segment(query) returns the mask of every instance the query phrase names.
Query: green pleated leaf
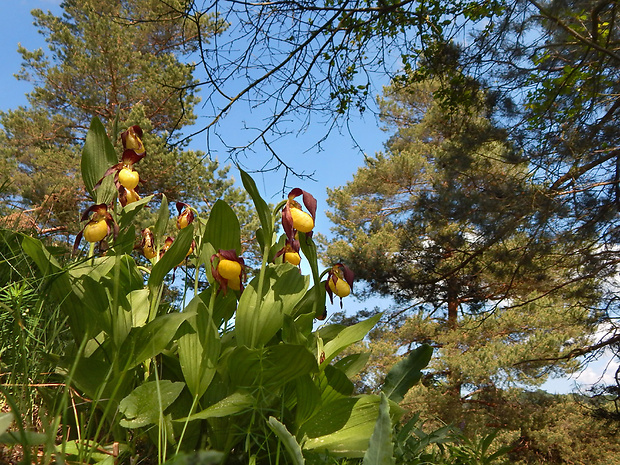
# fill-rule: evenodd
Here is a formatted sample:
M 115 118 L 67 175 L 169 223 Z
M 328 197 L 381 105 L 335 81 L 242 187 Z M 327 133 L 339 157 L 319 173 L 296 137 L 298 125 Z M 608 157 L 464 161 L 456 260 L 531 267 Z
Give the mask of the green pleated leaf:
M 235 250 L 239 256 L 241 252 L 240 225 L 237 216 L 230 206 L 222 200 L 217 200 L 210 213 L 205 230 L 203 241 L 211 243 L 216 251 L 223 250 Z
M 136 214 L 142 210 L 153 198 L 153 195 L 150 195 L 135 202 L 128 204 L 122 208 L 120 216 L 119 225 L 121 229 L 127 228 L 133 220 Z
M 307 437 L 304 443 L 304 449 L 311 449 L 327 450 L 335 456 L 352 457 L 363 457 L 368 447 L 379 413 L 380 397 L 372 395 L 356 397 L 342 398 L 322 406 L 319 412 L 302 425 L 297 435 L 298 438 Z
M 303 423 L 308 419 L 315 414 L 322 404 L 321 399 L 321 392 L 310 375 L 301 375 L 295 382 L 297 402 L 296 411 L 296 424 L 299 425 Z
M 323 371 L 317 376 L 317 383 L 321 396 L 321 401 L 323 405 L 341 398 L 346 398 L 351 396 L 354 390 L 354 386 L 350 379 L 341 371 L 332 365 L 327 365 Z
M 365 368 L 370 358 L 371 352 L 363 352 L 365 353 L 352 354 L 341 359 L 336 362 L 334 366 L 344 372 L 347 377 L 352 378 Z
M 99 203 L 108 203 L 113 200 L 116 194 L 116 189 L 113 183 L 108 180 L 104 183 L 95 191 L 95 185 L 101 180 L 107 169 L 118 163 L 118 158 L 113 145 L 107 135 L 105 128 L 97 116 L 91 120 L 91 124 L 87 134 L 82 153 L 81 166 L 82 177 L 84 184 L 92 199 Z M 113 174 L 109 176 L 113 178 Z
M 46 444 L 48 441 L 47 435 L 42 433 L 38 433 L 30 431 L 16 431 L 14 432 L 6 432 L 0 435 L 0 444 L 10 445 L 14 445 L 19 444 L 23 446 L 36 446 Z
M 184 379 L 193 397 L 202 397 L 215 375 L 217 362 L 221 351 L 221 346 L 219 334 L 212 318 L 209 318 L 208 309 L 200 296 L 195 296 L 184 310 L 196 313 L 196 315 L 187 321 L 193 330 L 179 338 L 178 345 L 179 360 Z
M 381 392 L 381 400 L 379 408 L 379 414 L 370 440 L 368 449 L 365 454 L 363 460 L 362 465 L 392 465 L 396 462 L 393 456 L 394 450 L 392 439 L 392 422 L 389 413 L 389 405 L 387 397 Z
M 181 452 L 176 454 L 164 463 L 164 465 L 220 465 L 224 462 L 226 455 L 222 452 L 211 450 L 199 450 L 201 451 L 187 452 Z
M 14 417 L 12 412 L 8 412 L 4 413 L 0 413 L 0 434 L 1 434 L 7 431 L 13 421 Z
M 97 443 L 91 440 L 88 441 L 78 440 L 72 441 L 63 441 L 62 447 L 65 458 L 65 463 L 69 462 L 73 463 L 74 461 L 66 460 L 66 456 L 83 456 L 87 454 L 93 462 L 99 465 L 114 465 L 114 460 L 110 461 L 108 459 L 115 459 L 115 449 L 117 453 L 121 453 L 128 452 L 129 448 L 127 444 L 117 442 L 109 444 L 105 444 Z
M 381 314 L 377 314 L 352 326 L 345 328 L 341 331 L 335 337 L 325 344 L 324 349 L 325 355 L 325 359 L 322 366 L 329 364 L 330 361 L 346 348 L 364 338 L 373 327 L 374 327 L 381 317 Z
M 43 245 L 39 240 L 28 236 L 24 236 L 22 242 L 22 247 L 25 253 L 29 255 L 41 272 L 50 283 L 50 292 L 56 301 L 61 303 L 61 308 L 68 317 L 71 330 L 76 340 L 80 341 L 86 335 L 90 335 L 94 334 L 96 326 L 96 322 L 93 318 L 89 318 L 84 311 L 84 307 L 78 296 L 75 293 L 68 273 L 62 269 L 56 260 Z
M 191 246 L 193 239 L 193 225 L 189 225 L 181 230 L 169 249 L 164 254 L 161 258 L 152 268 L 148 283 L 150 289 L 152 289 L 162 284 L 165 275 L 177 266 L 179 266 L 185 258 Z
M 284 445 L 286 450 L 294 465 L 305 465 L 305 460 L 303 456 L 301 447 L 293 435 L 288 430 L 285 425 L 280 422 L 274 417 L 270 417 L 268 421 L 268 425 L 273 432 L 277 435 L 280 440 Z
M 134 428 L 143 427 L 152 424 L 158 424 L 160 419 L 160 414 L 176 400 L 185 386 L 183 382 L 174 382 L 167 380 L 160 380 L 143 383 L 134 390 L 119 403 L 119 410 L 126 418 L 119 421 L 120 425 L 127 428 Z
M 131 309 L 132 323 L 132 327 L 141 327 L 147 322 L 149 314 L 149 292 L 147 288 L 143 288 L 130 292 L 127 297 Z
M 255 277 L 245 289 L 240 298 L 235 321 L 235 332 L 240 344 L 252 348 L 266 344 L 283 326 L 283 315 L 292 313 L 295 306 L 304 295 L 308 284 L 308 278 L 301 275 L 296 267 L 287 263 L 278 265 L 270 265 L 264 271 L 264 280 L 260 300 L 258 296 L 259 276 Z
M 279 344 L 264 348 L 252 349 L 242 346 L 236 348 L 228 358 L 228 370 L 232 384 L 241 387 L 260 386 L 269 386 L 274 389 L 301 376 L 318 371 L 315 356 L 304 346 L 285 344 Z
M 421 370 L 428 365 L 432 355 L 433 350 L 430 345 L 424 344 L 408 354 L 405 358 L 394 365 L 386 377 L 382 390 L 389 399 L 397 403 L 401 402 L 406 394 L 412 386 L 419 382 L 422 376 Z
M 251 408 L 255 401 L 253 397 L 249 394 L 236 392 L 207 408 L 188 417 L 175 420 L 175 421 L 180 422 L 213 418 L 219 418 L 237 414 L 247 410 Z
M 122 346 L 119 352 L 120 356 L 125 358 L 124 369 L 129 369 L 162 352 L 172 340 L 181 324 L 186 320 L 195 315 L 193 312 L 184 312 L 180 313 L 172 313 L 157 317 L 152 321 L 141 327 L 132 329 Z
M 102 395 L 104 398 L 108 398 L 109 389 L 105 389 L 115 380 L 109 376 L 112 369 L 109 363 L 105 361 L 92 358 L 82 358 L 76 359 L 72 357 L 68 357 L 63 359 L 59 362 L 59 366 L 65 368 L 67 372 L 72 371 L 73 373 L 72 382 L 90 398 L 95 399 Z
M 156 243 L 161 244 L 166 233 L 170 215 L 167 197 L 162 193 L 162 199 L 160 205 L 156 222 L 154 227 L 152 231 L 155 239 Z
M 271 239 L 273 232 L 273 226 L 274 222 L 271 211 L 267 203 L 262 199 L 254 181 L 247 173 L 240 169 L 241 178 L 245 189 L 252 199 L 258 216 L 260 220 L 263 232 L 263 237 L 266 239 Z

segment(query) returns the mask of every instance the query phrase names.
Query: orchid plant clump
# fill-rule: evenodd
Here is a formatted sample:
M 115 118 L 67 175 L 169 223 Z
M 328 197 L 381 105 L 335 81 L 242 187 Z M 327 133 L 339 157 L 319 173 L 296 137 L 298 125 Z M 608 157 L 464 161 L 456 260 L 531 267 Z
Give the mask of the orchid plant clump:
M 82 157 L 82 177 L 93 202 L 81 218 L 85 223 L 75 242 L 76 256 L 83 238 L 90 244 L 87 260 L 77 256 L 72 264 L 63 267 L 39 240 L 25 236 L 21 246 L 49 280 L 49 293 L 60 303 L 75 340 L 69 351 L 58 355 L 58 371 L 68 388 L 60 395 L 67 412 L 71 410 L 72 426 L 61 427 L 63 446 L 54 451 L 68 461 L 113 463 L 121 455 L 135 459 L 139 450 L 151 450 L 159 464 L 178 454 L 206 448 L 217 463 L 327 463 L 330 457 L 362 457 L 392 447 L 384 440 L 403 411 L 396 403 L 418 378 L 431 350 L 418 351 L 415 361 L 402 366 L 382 394 L 356 394 L 351 378 L 364 368 L 370 352 L 343 354 L 346 348 L 363 340 L 380 318 L 380 314 L 349 327 L 327 324 L 315 329 L 315 321 L 325 317 L 326 296 L 344 298 L 352 291 L 353 273 L 341 262 L 320 273 L 316 247 L 312 239 L 317 205 L 313 195 L 298 188 L 272 210 L 261 197 L 252 178 L 240 170 L 242 182 L 254 204 L 261 225 L 256 234 L 262 253 L 261 269 L 251 274 L 242 257 L 240 224 L 232 207 L 218 199 L 206 219 L 186 203 L 178 202 L 174 239 L 169 231 L 170 213 L 166 197 L 162 195 L 155 223 L 138 233 L 131 221 L 155 196 L 140 197 L 135 190 L 141 181 L 134 164 L 149 162 L 138 125 L 122 133 L 123 150 L 120 163 L 102 124 L 95 117 L 88 134 Z M 161 302 L 166 276 L 182 265 L 195 271 L 189 302 L 179 310 Z M 312 276 L 305 276 L 299 267 L 303 255 L 310 267 Z M 74 391 L 84 400 L 78 405 L 68 401 Z M 207 275 L 206 287 L 198 279 L 198 269 Z M 283 236 L 278 234 L 277 222 L 282 221 Z

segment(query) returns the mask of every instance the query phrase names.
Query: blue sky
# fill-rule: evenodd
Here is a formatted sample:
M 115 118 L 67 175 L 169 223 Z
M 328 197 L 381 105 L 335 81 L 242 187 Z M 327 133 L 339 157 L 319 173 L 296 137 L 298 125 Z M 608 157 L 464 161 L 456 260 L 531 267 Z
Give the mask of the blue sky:
M 279 148 L 286 152 L 288 159 L 298 171 L 314 172 L 314 181 L 288 179 L 289 187 L 299 187 L 312 193 L 318 199 L 316 230 L 329 234 L 330 223 L 325 216 L 326 204 L 326 188 L 340 186 L 351 180 L 356 169 L 363 161 L 363 154 L 348 135 L 333 134 L 322 145 L 322 152 L 310 147 L 324 134 L 325 123 L 318 118 L 305 134 L 290 137 L 280 142 Z M 60 14 L 60 0 L 3 0 L 0 6 L 4 27 L 0 29 L 0 57 L 3 61 L 0 76 L 1 95 L 0 100 L 0 110 L 9 110 L 28 103 L 24 95 L 31 90 L 31 84 L 17 81 L 13 75 L 19 71 L 21 62 L 20 56 L 17 52 L 18 42 L 30 50 L 45 46 L 45 42 L 32 23 L 31 10 L 38 8 Z M 378 123 L 371 113 L 352 122 L 350 129 L 364 153 L 371 155 L 380 150 L 388 135 L 379 129 Z M 282 197 L 282 172 L 265 174 L 252 174 L 267 201 L 277 203 Z M 604 358 L 586 367 L 582 373 L 574 378 L 585 384 L 595 382 L 601 375 L 610 379 L 617 364 L 615 360 L 605 373 L 609 358 Z M 251 122 L 261 116 L 249 114 L 245 109 L 233 114 L 222 128 L 233 135 L 243 122 Z M 258 169 L 270 155 L 259 148 L 250 158 L 243 160 L 247 169 Z M 354 310 L 383 304 L 380 298 L 362 302 L 350 298 L 344 300 L 345 309 Z M 575 379 L 569 380 L 553 380 L 543 387 L 553 392 L 566 392 L 573 387 Z M 190 146 L 195 149 L 206 150 L 205 136 L 197 136 Z M 226 162 L 227 154 L 225 150 L 215 148 L 211 155 L 222 163 Z M 328 311 L 332 312 L 340 310 L 336 302 Z

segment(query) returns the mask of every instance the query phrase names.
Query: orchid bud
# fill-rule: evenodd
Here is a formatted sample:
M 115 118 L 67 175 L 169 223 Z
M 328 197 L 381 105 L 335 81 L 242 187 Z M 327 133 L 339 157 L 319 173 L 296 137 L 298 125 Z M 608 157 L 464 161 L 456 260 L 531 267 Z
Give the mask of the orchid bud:
M 177 218 L 177 228 L 182 229 L 186 227 L 193 222 L 195 217 L 193 211 L 187 203 L 177 202 L 176 204 L 179 214 Z

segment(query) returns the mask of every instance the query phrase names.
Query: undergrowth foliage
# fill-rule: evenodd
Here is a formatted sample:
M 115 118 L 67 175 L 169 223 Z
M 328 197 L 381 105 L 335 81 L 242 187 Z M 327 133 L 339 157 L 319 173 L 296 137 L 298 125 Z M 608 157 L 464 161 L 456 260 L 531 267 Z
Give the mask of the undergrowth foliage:
M 249 271 L 243 260 L 239 222 L 232 208 L 223 201 L 216 201 L 207 219 L 200 217 L 189 205 L 178 203 L 175 234 L 169 234 L 170 209 L 165 195 L 158 198 L 159 211 L 154 225 L 138 232 L 131 220 L 154 199 L 153 195 L 141 198 L 135 189 L 140 181 L 137 164 L 148 163 L 148 148 L 142 147 L 140 127 L 134 126 L 122 134 L 124 152 L 119 159 L 100 121 L 93 119 L 82 155 L 82 178 L 94 204 L 85 207 L 84 228 L 76 238 L 75 252 L 68 264 L 60 261 L 53 250 L 36 238 L 19 234 L 14 241 L 37 270 L 45 300 L 60 309 L 53 317 L 68 324 L 70 340 L 59 353 L 50 353 L 60 383 L 45 399 L 46 422 L 35 432 L 25 430 L 15 403 L 0 419 L 0 442 L 41 448 L 41 462 L 101 463 L 181 461 L 190 452 L 203 463 L 331 463 L 340 458 L 363 459 L 365 463 L 393 463 L 392 428 L 403 413 L 398 403 L 410 387 L 419 380 L 432 352 L 429 346 L 421 346 L 389 372 L 382 394 L 355 395 L 351 378 L 365 367 L 368 353 L 341 355 L 346 348 L 362 340 L 378 321 L 380 314 L 349 327 L 327 323 L 315 330 L 315 320 L 324 318 L 326 296 L 346 297 L 353 286 L 353 273 L 341 262 L 321 272 L 312 235 L 316 202 L 309 193 L 296 189 L 273 210 L 260 196 L 252 178 L 241 170 L 242 183 L 253 201 L 261 225 L 256 234 L 262 253 L 260 268 L 248 281 Z M 180 267 L 193 267 L 195 279 L 186 302 L 179 310 L 162 301 L 166 277 Z M 28 289 L 12 286 L 10 298 L 25 302 L 29 298 Z M 312 276 L 304 276 L 299 269 L 300 253 L 308 262 Z M 198 280 L 199 268 L 208 277 L 206 287 Z M 278 236 L 276 222 L 283 221 L 285 234 Z M 86 258 L 80 251 L 84 239 L 89 245 Z M 303 206 L 293 199 L 303 195 Z

